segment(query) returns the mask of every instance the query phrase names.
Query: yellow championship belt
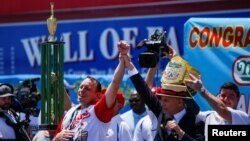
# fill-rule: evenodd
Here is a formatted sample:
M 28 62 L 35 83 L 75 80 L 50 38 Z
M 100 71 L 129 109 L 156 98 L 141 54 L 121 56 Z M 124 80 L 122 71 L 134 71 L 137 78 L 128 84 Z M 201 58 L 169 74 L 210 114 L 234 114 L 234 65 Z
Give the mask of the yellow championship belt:
M 161 85 L 163 89 L 171 90 L 174 91 L 179 92 L 188 90 L 187 89 L 187 86 L 186 88 L 184 80 L 188 77 L 189 73 L 194 74 L 192 75 L 198 76 L 200 75 L 199 71 L 194 68 L 185 60 L 181 57 L 180 56 L 176 56 L 171 59 L 171 60 L 167 65 L 163 73 L 161 80 Z

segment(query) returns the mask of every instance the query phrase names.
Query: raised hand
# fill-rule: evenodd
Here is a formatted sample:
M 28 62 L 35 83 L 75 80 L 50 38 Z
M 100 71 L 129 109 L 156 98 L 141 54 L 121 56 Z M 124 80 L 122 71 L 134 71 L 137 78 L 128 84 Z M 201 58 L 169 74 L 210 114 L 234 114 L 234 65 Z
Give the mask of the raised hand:
M 196 91 L 201 91 L 201 89 L 203 86 L 200 75 L 198 78 L 194 75 L 190 73 L 188 76 L 190 76 L 186 79 L 185 80 L 185 84 Z
M 167 45 L 167 46 L 169 50 L 169 52 L 168 53 L 163 51 L 163 54 L 166 54 L 164 55 L 170 59 L 177 55 L 177 52 L 169 45 Z
M 119 41 L 117 45 L 118 45 L 118 49 L 121 55 L 127 55 L 129 51 L 130 47 L 130 45 L 125 41 Z

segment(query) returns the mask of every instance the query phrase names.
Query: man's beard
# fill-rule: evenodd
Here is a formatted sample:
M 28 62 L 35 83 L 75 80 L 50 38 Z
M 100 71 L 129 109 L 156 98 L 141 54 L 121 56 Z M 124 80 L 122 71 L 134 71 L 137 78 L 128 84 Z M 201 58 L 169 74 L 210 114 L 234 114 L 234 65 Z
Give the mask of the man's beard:
M 1 109 L 4 110 L 9 110 L 10 108 L 10 106 L 8 105 L 3 106 Z

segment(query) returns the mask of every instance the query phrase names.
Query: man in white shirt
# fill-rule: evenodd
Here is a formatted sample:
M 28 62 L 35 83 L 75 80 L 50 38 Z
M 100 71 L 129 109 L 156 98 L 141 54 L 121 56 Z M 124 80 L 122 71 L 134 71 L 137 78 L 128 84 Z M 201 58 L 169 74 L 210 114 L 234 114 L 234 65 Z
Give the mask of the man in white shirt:
M 118 92 L 116 96 L 116 101 L 114 107 L 114 112 L 113 117 L 111 121 L 111 124 L 106 134 L 106 140 L 109 141 L 132 141 L 132 137 L 129 126 L 128 125 L 121 117 L 121 114 L 120 116 L 119 112 L 122 108 L 123 107 L 125 102 L 125 98 L 121 92 Z
M 189 75 L 189 79 L 186 80 L 186 84 L 195 90 L 200 92 L 201 96 L 206 99 L 206 100 L 209 104 L 214 110 L 215 111 L 210 111 L 200 112 L 197 116 L 197 120 L 201 120 L 205 122 L 205 133 L 206 141 L 208 140 L 208 125 L 245 125 L 250 124 L 249 118 L 247 114 L 245 112 L 236 109 L 240 96 L 240 92 L 238 88 L 238 86 L 231 82 L 227 82 L 222 85 L 220 89 L 219 93 L 217 97 L 212 94 L 206 89 L 202 83 L 201 79 L 191 74 Z
M 116 95 L 118 90 L 120 86 L 120 82 L 122 81 L 125 69 L 124 61 L 122 57 L 123 57 L 123 52 L 120 53 L 119 63 L 115 71 L 113 78 L 106 91 L 104 95 L 100 99 L 99 97 L 101 90 L 101 85 L 98 80 L 94 78 L 89 76 L 81 82 L 80 86 L 78 90 L 78 100 L 80 104 L 73 107 L 66 113 L 62 122 L 61 129 L 55 136 L 52 141 L 69 140 L 78 140 L 84 138 L 84 141 L 98 141 L 103 139 L 108 128 L 113 115 L 113 110 L 116 99 Z M 122 48 L 126 51 L 130 48 L 121 43 L 123 42 L 118 42 L 118 49 Z
M 152 113 L 153 112 L 149 110 L 148 112 L 147 110 L 148 113 L 149 114 L 142 118 L 141 118 L 137 124 L 134 131 L 133 141 L 153 141 L 155 136 L 157 132 L 157 125 L 158 127 L 157 122 L 158 124 L 157 117 Z
M 134 91 L 130 94 L 129 99 L 130 107 L 131 109 L 121 115 L 121 117 L 129 126 L 133 137 L 134 131 L 134 129 L 140 119 L 147 115 L 147 112 L 145 104 L 143 100 L 139 94 L 135 91 Z

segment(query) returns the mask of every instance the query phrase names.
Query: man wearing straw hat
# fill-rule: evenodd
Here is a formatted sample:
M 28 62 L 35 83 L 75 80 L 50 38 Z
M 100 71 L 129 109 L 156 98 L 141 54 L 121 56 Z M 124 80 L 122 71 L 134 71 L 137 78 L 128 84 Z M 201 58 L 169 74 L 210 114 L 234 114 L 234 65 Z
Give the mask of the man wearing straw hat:
M 156 90 L 156 94 L 159 98 L 155 97 L 146 83 L 136 69 L 130 59 L 128 55 L 125 60 L 125 64 L 128 70 L 128 74 L 131 80 L 137 91 L 141 96 L 144 100 L 148 107 L 153 113 L 157 119 L 157 132 L 152 132 L 155 141 L 162 141 L 166 140 L 171 141 L 176 141 L 180 140 L 185 141 L 203 140 L 202 134 L 196 134 L 195 123 L 195 114 L 199 112 L 190 110 L 191 107 L 187 106 L 186 102 L 190 103 L 195 104 L 191 96 L 194 95 L 194 91 L 185 86 L 183 82 L 184 78 L 186 77 L 188 73 L 198 73 L 184 60 L 178 56 L 175 57 L 171 56 L 171 62 L 167 66 L 161 79 L 162 83 L 162 87 Z

